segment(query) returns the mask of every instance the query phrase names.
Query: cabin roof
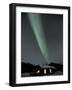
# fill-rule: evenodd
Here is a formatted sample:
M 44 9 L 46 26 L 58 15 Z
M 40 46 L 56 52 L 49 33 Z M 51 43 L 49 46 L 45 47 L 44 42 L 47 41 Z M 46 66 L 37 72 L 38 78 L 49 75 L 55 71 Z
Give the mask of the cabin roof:
M 50 68 L 57 69 L 55 67 L 47 65 L 44 65 L 40 68 Z

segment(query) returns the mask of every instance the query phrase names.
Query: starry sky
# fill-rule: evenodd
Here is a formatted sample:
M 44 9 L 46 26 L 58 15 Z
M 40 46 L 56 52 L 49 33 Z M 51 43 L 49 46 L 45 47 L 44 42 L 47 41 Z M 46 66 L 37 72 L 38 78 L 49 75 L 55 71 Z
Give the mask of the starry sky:
M 63 61 L 63 15 L 47 14 L 31 13 L 32 14 L 28 13 L 21 13 L 21 61 L 24 62 L 35 64 L 48 64 L 52 62 L 57 63 L 61 63 L 62 65 Z M 39 35 L 41 36 L 40 39 L 36 37 L 40 36 Z M 43 34 L 40 33 L 42 32 Z M 44 49 L 41 48 L 43 47 Z M 47 58 L 44 57 L 46 56 Z

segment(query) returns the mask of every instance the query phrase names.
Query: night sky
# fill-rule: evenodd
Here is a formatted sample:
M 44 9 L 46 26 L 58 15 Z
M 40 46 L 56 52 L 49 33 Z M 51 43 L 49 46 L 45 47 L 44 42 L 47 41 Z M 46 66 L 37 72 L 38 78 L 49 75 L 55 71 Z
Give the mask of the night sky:
M 47 45 L 48 49 L 48 63 L 54 62 L 55 63 L 61 63 L 62 65 L 63 61 L 63 15 L 46 14 L 45 14 L 38 14 L 40 17 L 42 25 L 42 28 L 44 32 Z M 36 38 L 32 30 L 33 29 L 31 25 L 31 23 L 28 16 L 28 13 L 22 13 L 21 16 L 21 58 L 22 62 L 25 62 L 35 64 L 47 64 L 47 63 L 43 55 L 42 54 L 40 49 L 36 40 Z M 35 15 L 38 13 L 33 14 Z

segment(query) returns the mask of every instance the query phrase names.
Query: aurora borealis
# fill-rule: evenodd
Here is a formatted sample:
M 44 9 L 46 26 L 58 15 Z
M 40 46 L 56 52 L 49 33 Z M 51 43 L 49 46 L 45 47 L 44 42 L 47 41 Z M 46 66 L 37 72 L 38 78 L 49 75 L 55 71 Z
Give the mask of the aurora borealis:
M 41 52 L 45 59 L 48 64 L 48 49 L 46 41 L 45 36 L 43 29 L 42 24 L 40 17 L 40 15 L 38 14 L 34 14 L 30 13 L 29 15 L 28 13 L 29 20 L 32 27 L 32 30 L 34 34 L 39 47 Z

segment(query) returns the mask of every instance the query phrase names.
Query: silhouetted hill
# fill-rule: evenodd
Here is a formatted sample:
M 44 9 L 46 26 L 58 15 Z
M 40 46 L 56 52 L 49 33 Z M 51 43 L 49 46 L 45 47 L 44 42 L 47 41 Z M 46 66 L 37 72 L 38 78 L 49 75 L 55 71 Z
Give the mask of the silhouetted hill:
M 63 71 L 63 65 L 61 64 L 55 63 L 45 64 L 42 66 L 36 65 L 32 65 L 34 64 L 22 62 L 21 65 L 21 70 L 22 76 L 40 76 L 44 75 L 44 69 L 46 69 L 48 73 L 46 74 L 49 75 L 55 75 L 53 74 L 58 75 L 62 75 Z M 50 73 L 49 73 L 51 68 L 52 72 Z M 37 73 L 37 71 L 38 71 L 38 72 Z
M 55 67 L 57 71 L 63 71 L 63 65 L 61 64 L 54 63 L 50 63 L 49 66 L 54 66 Z
M 22 62 L 21 65 L 21 71 L 22 73 L 26 73 L 29 72 L 27 73 L 31 72 L 35 72 L 42 67 L 38 66 L 40 65 L 35 65 L 28 63 L 26 63 Z

